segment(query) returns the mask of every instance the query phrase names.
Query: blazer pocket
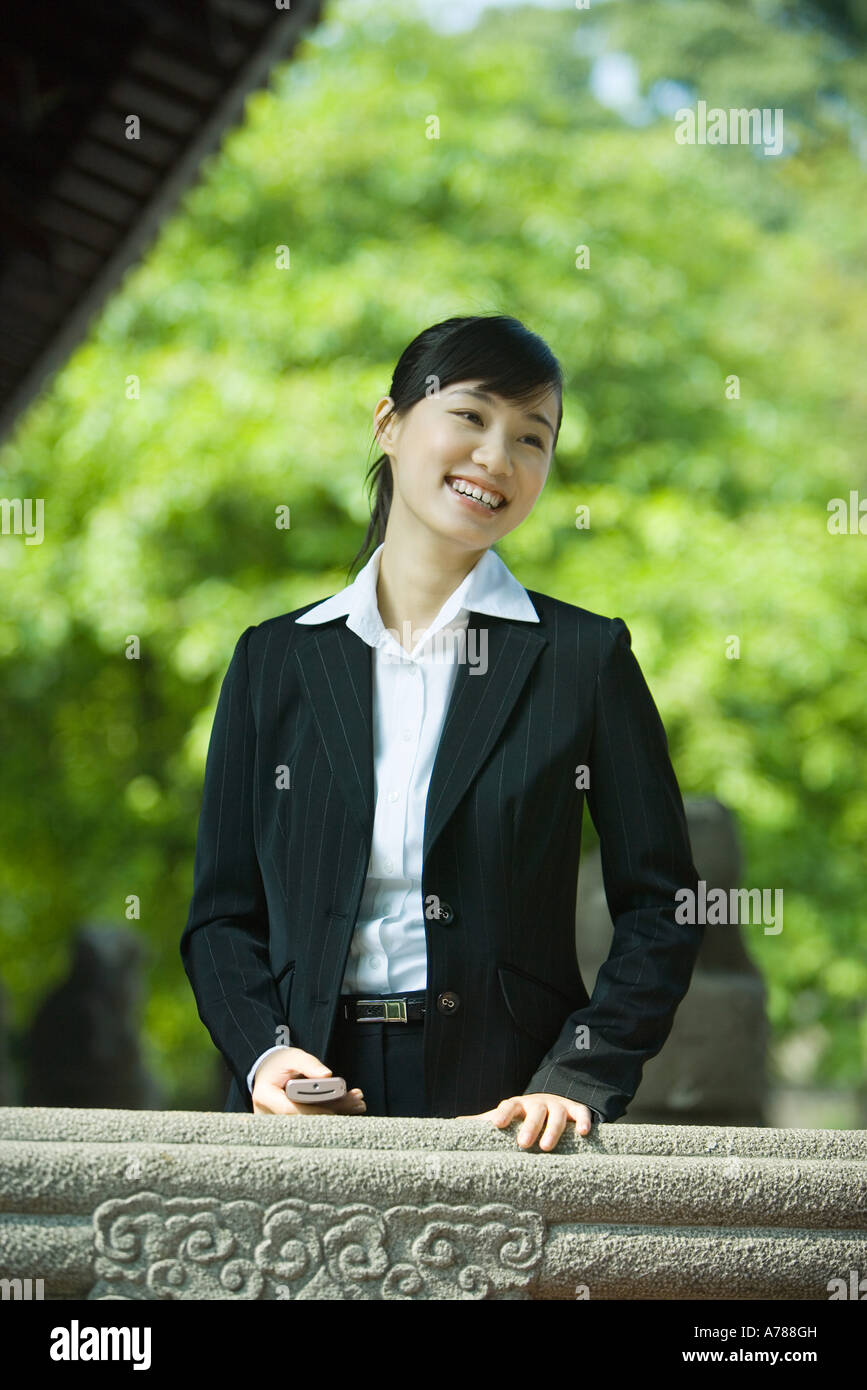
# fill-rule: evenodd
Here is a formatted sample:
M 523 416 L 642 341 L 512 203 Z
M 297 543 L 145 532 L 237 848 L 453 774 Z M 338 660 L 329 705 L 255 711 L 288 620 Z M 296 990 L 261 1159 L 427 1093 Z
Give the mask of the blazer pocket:
M 509 1013 L 517 1027 L 539 1041 L 550 1046 L 554 1043 L 568 1015 L 577 1007 L 558 989 L 516 967 L 498 964 L 497 970 L 500 986 Z
M 275 977 L 279 997 L 284 1015 L 288 1020 L 289 1005 L 296 961 L 292 960 L 285 965 Z

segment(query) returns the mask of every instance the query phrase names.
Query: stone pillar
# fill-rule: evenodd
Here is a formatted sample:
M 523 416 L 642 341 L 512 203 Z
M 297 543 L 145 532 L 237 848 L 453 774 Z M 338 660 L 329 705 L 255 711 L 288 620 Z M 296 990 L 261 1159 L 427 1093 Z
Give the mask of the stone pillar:
M 647 1063 L 637 1094 L 621 1122 L 730 1125 L 745 1126 L 764 1124 L 767 1093 L 766 1056 L 769 1034 L 764 983 L 745 946 L 740 925 L 707 926 L 689 989 L 676 1014 L 671 1033 L 659 1054 Z M 695 867 L 709 889 L 741 887 L 743 860 L 734 816 L 719 800 L 684 798 Z M 576 919 L 576 949 L 586 987 L 591 994 L 598 969 L 607 957 L 614 933 L 605 895 L 598 846 L 581 858 Z
M 7 1005 L 5 991 L 0 983 L 0 1106 L 8 1106 L 17 1098 L 14 1093 L 13 1076 L 9 1053 L 9 1041 L 7 1017 Z
M 156 1108 L 165 1100 L 161 1089 L 147 1073 L 142 1059 L 139 1035 L 142 947 L 139 937 L 127 927 L 93 924 L 80 928 L 75 935 L 70 973 L 43 1001 L 24 1039 L 24 1082 L 22 1100 L 26 1106 Z

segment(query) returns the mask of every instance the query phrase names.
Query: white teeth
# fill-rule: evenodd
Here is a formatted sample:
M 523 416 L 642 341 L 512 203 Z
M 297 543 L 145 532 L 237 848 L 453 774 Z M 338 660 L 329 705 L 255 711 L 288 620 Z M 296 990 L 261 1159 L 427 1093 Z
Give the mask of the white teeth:
M 459 478 L 455 480 L 448 480 L 452 489 L 482 502 L 493 510 L 497 510 L 503 504 L 503 500 L 477 486 L 470 485 Z

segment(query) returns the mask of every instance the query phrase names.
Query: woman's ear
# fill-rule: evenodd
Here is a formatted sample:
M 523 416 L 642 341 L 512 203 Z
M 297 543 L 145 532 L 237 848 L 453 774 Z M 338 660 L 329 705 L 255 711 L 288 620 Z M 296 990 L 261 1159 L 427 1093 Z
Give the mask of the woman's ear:
M 393 447 L 392 432 L 394 400 L 389 396 L 385 396 L 378 401 L 374 411 L 374 431 L 381 451 L 389 454 Z

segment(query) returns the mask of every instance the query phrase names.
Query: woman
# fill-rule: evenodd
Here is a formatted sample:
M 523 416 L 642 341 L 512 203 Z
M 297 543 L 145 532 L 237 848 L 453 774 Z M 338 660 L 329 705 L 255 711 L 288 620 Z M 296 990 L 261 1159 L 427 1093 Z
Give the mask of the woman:
M 562 419 L 562 375 L 547 345 L 512 317 L 456 317 L 426 329 L 403 352 L 373 421 L 384 452 L 371 467 L 377 495 L 361 557 L 378 542 L 355 581 L 335 596 L 247 629 L 239 640 L 220 693 L 207 762 L 191 906 L 180 949 L 203 1020 L 234 1074 L 226 1109 L 270 1113 L 477 1115 L 501 1127 L 521 1118 L 518 1145 L 554 1148 L 569 1119 L 586 1135 L 593 1117 L 616 1120 L 636 1092 L 644 1063 L 661 1049 L 689 980 L 703 929 L 674 921 L 677 890 L 697 887 L 682 803 L 658 713 L 631 649 L 627 625 L 521 587 L 492 547 L 528 516 L 547 478 Z M 598 832 L 615 941 L 589 1000 L 575 956 L 575 905 L 584 796 Z M 347 1096 L 327 1106 L 288 1101 L 287 1079 L 344 1075 Z

